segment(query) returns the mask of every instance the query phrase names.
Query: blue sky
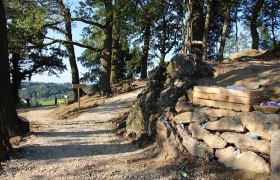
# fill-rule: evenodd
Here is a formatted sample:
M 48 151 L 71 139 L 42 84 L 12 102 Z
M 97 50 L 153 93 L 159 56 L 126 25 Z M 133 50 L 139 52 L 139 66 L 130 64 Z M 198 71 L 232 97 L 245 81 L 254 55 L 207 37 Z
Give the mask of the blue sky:
M 47 73 L 39 74 L 32 76 L 31 81 L 36 82 L 48 82 L 59 83 L 70 82 L 71 84 L 71 74 L 69 62 L 68 58 L 65 58 L 63 61 L 66 66 L 67 66 L 67 70 L 61 74 L 59 74 L 59 77 L 55 76 L 56 75 L 50 76 L 49 77 Z M 76 24 L 73 29 L 73 40 L 76 41 L 80 41 L 81 37 L 82 30 L 84 26 L 84 24 L 82 23 L 74 23 Z M 84 49 L 77 46 L 75 46 L 75 50 L 76 58 L 77 58 L 81 55 L 84 50 Z M 80 74 L 80 76 L 87 71 L 86 70 L 77 60 L 78 67 Z M 52 32 L 50 32 L 49 35 L 51 37 L 59 38 L 63 38 L 63 36 Z
M 32 76 L 31 81 L 36 82 L 48 82 L 59 83 L 70 82 L 71 84 L 72 79 L 69 62 L 69 61 L 67 58 L 63 60 L 64 64 L 67 66 L 67 70 L 63 73 L 58 75 L 60 76 L 59 77 L 55 76 L 48 76 L 48 74 L 47 73 L 39 74 Z M 80 41 L 82 38 L 81 34 L 83 29 L 85 26 L 86 25 L 80 22 L 74 22 L 72 28 L 73 40 L 76 41 Z M 72 0 L 65 0 L 65 3 L 70 5 L 71 9 L 74 10 L 78 5 L 78 1 Z M 84 50 L 84 49 L 77 46 L 75 46 L 75 50 L 76 58 L 77 58 L 81 55 Z M 48 36 L 59 39 L 60 38 L 65 38 L 60 34 L 58 34 L 54 32 L 49 32 Z M 82 76 L 82 74 L 86 72 L 86 69 L 77 61 L 78 68 L 80 73 L 80 76 Z

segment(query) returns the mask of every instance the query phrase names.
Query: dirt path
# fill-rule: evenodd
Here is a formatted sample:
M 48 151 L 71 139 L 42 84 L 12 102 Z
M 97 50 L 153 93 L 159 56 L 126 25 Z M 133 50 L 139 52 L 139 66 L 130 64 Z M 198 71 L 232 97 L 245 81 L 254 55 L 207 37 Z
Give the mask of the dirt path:
M 106 103 L 83 114 L 79 117 L 73 120 L 54 120 L 48 117 L 48 114 L 53 108 L 41 108 L 30 111 L 27 115 L 32 125 L 39 127 L 39 132 L 32 133 L 32 135 L 26 137 L 26 141 L 20 145 L 20 150 L 12 156 L 12 160 L 3 163 L 3 169 L 1 170 L 0 179 L 81 179 L 135 179 L 136 177 L 142 179 L 154 179 L 162 178 L 171 179 L 172 173 L 166 176 L 164 171 L 159 170 L 157 166 L 152 166 L 153 161 L 143 159 L 149 156 L 154 156 L 158 153 L 153 146 L 143 149 L 139 149 L 135 146 L 123 140 L 111 133 L 112 131 L 109 121 L 113 118 L 128 110 L 140 90 L 131 92 L 109 99 Z

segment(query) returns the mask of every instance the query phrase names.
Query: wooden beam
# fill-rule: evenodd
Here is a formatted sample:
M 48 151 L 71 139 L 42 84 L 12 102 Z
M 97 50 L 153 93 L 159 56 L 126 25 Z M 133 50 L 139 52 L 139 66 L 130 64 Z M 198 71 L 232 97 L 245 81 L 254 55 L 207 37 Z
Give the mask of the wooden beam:
M 86 88 L 88 86 L 85 84 L 72 84 L 72 88 Z
M 249 105 L 253 105 L 257 103 L 259 103 L 263 100 L 261 98 L 257 97 L 249 98 L 251 97 L 243 97 L 235 95 L 236 96 L 230 96 L 222 94 L 213 94 L 209 93 L 195 92 L 194 90 L 193 94 L 193 98 L 202 99 L 206 99 L 220 101 L 236 103 L 246 104 Z
M 250 97 L 258 97 L 262 95 L 262 91 L 249 91 L 235 90 L 229 89 L 222 87 L 212 87 L 198 86 L 194 86 L 194 92 L 208 93 L 215 94 L 221 94 L 229 96 L 233 96 Z
M 201 99 L 194 98 L 193 100 L 193 104 L 196 105 L 212 107 L 219 108 L 234 110 L 239 111 L 243 111 L 248 112 L 250 111 L 252 107 L 251 105 L 247 105 L 243 104 L 233 103 L 218 101 L 211 100 Z

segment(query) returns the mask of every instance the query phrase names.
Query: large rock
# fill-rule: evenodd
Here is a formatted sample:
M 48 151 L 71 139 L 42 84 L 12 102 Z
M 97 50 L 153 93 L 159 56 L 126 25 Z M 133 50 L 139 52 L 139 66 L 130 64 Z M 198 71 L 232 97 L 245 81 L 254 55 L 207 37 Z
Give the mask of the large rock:
M 196 122 L 203 123 L 207 121 L 207 119 L 203 116 L 198 113 L 194 112 L 186 112 L 182 113 L 174 117 L 174 121 L 176 121 L 178 123 L 189 123 Z
M 212 66 L 207 64 L 199 59 L 194 59 L 193 56 L 189 55 L 188 56 L 181 54 L 176 54 L 171 60 L 166 68 L 168 73 L 172 78 L 172 79 L 177 78 L 181 79 L 182 80 L 186 78 L 187 77 L 192 77 L 192 79 L 195 79 L 205 77 L 213 77 L 215 71 Z
M 183 131 L 183 130 L 178 124 L 177 128 L 179 133 L 183 140 L 182 141 L 183 146 L 186 148 L 189 153 L 195 156 L 200 157 L 207 159 L 214 157 L 214 153 L 213 149 L 209 147 L 201 142 L 200 142 L 196 139 L 195 139 L 189 135 L 188 134 L 187 132 Z
M 244 152 L 240 153 L 242 154 L 237 155 L 234 153 L 235 149 L 235 148 L 230 146 L 225 149 L 223 149 L 217 150 L 215 154 L 218 159 L 221 163 L 225 164 L 225 166 L 230 167 L 234 169 L 241 169 L 253 171 L 259 173 L 268 173 L 270 170 L 268 163 L 265 162 L 265 160 L 255 153 L 250 151 Z
M 252 112 L 246 112 L 242 113 L 239 117 L 242 124 L 249 130 L 251 134 L 260 136 L 265 139 L 270 140 L 271 140 L 271 138 L 273 131 L 280 129 L 280 115 L 278 114 L 264 114 L 261 112 L 256 111 Z
M 154 125 L 154 123 L 151 124 L 149 121 L 151 115 L 157 113 L 158 108 L 157 105 L 156 105 L 160 95 L 160 93 L 164 87 L 163 86 L 164 80 L 165 82 L 164 74 L 166 70 L 164 64 L 160 64 L 154 71 L 151 75 L 149 83 L 147 87 L 138 95 L 137 100 L 130 113 L 126 122 L 126 130 L 129 132 L 133 132 L 139 134 L 145 133 L 149 133 L 149 129 L 153 129 L 155 127 L 149 127 L 150 125 Z
M 229 110 L 221 109 L 216 109 L 205 107 L 203 108 L 195 108 L 195 111 L 201 114 L 204 114 L 210 117 L 218 118 L 225 117 L 234 117 L 239 115 L 241 113 Z
M 190 88 L 191 86 L 191 84 L 189 83 L 187 83 L 178 79 L 174 81 L 177 83 L 174 83 L 174 85 L 167 88 L 163 90 L 160 94 L 159 101 L 157 102 L 157 106 L 159 107 L 158 111 L 160 112 L 165 111 L 163 110 L 167 107 L 170 107 L 173 112 L 175 107 L 175 106 L 177 102 L 177 99 L 184 95 L 186 89 Z
M 236 117 L 223 117 L 225 118 L 221 118 L 219 121 L 209 122 L 206 123 L 206 129 L 220 131 L 231 131 L 240 132 L 244 132 L 246 131 L 244 126 L 241 124 L 240 120 Z
M 235 144 L 235 146 L 241 149 L 251 150 L 256 152 L 260 152 L 269 155 L 270 153 L 270 148 L 271 150 L 270 142 L 269 142 L 265 140 L 252 140 L 251 137 L 250 133 L 243 134 L 231 132 L 226 132 L 221 134 L 221 137 L 228 142 L 231 143 Z
M 186 96 L 183 96 L 179 98 L 175 106 L 175 111 L 178 113 L 184 112 L 186 111 L 190 111 L 191 109 L 191 108 L 187 101 Z
M 188 130 L 192 133 L 192 137 L 203 140 L 205 141 L 207 145 L 208 145 L 212 148 L 224 148 L 226 146 L 227 142 L 223 140 L 223 139 L 216 135 L 214 135 L 209 132 L 205 129 L 204 129 L 200 126 L 201 125 L 196 123 L 194 124 L 190 124 Z
M 272 177 L 271 179 L 273 180 L 280 179 L 280 130 L 273 132 L 271 147 L 271 153 L 270 157 L 271 161 Z
M 181 142 L 182 142 L 181 137 L 180 139 L 176 131 L 170 126 L 169 127 L 165 125 L 164 124 L 162 121 L 157 121 L 156 125 L 157 133 L 156 137 L 156 141 L 159 146 L 159 147 L 164 148 L 169 150 L 169 149 L 171 146 L 173 150 L 177 150 L 181 152 L 185 152 L 186 151 Z

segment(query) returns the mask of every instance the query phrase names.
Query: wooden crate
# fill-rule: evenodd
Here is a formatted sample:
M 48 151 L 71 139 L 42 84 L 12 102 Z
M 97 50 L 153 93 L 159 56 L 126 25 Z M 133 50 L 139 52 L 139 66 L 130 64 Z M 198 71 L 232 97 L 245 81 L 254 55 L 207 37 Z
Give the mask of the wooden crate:
M 192 93 L 193 95 L 193 105 L 207 106 L 211 107 L 227 109 L 239 111 L 244 111 L 248 112 L 252 110 L 253 105 L 261 102 L 261 99 L 262 91 L 236 90 L 228 89 L 224 87 L 219 87 L 213 86 L 209 87 L 203 86 L 195 86 Z

